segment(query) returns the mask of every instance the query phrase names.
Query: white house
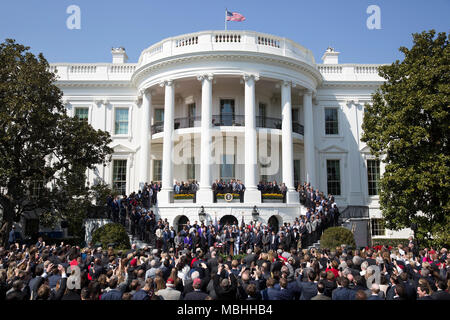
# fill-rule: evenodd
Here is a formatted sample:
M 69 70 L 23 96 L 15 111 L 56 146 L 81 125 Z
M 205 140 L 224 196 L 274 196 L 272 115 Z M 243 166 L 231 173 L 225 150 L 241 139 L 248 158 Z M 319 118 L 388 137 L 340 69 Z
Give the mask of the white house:
M 57 85 L 64 91 L 64 101 L 70 114 L 85 117 L 94 128 L 108 131 L 112 135 L 114 152 L 111 164 L 88 173 L 90 184 L 103 180 L 121 192 L 128 194 L 139 189 L 144 182 L 161 181 L 163 189 L 158 195 L 157 214 L 176 225 L 183 219 L 199 220 L 198 210 L 203 206 L 208 219 L 233 215 L 240 221 L 243 214 L 246 221 L 253 219 L 252 210 L 256 204 L 261 222 L 275 219 L 278 223 L 291 222 L 305 210 L 299 203 L 296 184 L 306 181 L 327 194 L 333 194 L 344 217 L 351 217 L 362 244 L 369 236 L 387 238 L 407 238 L 411 230 L 393 232 L 382 227 L 378 199 L 378 180 L 384 165 L 371 156 L 368 148 L 360 139 L 365 103 L 371 103 L 371 95 L 384 80 L 378 76 L 377 64 L 338 64 L 339 53 L 329 47 L 322 56 L 323 64 L 317 64 L 311 51 L 288 39 L 258 32 L 234 31 L 204 31 L 165 39 L 144 50 L 137 63 L 128 63 L 125 48 L 112 48 L 112 63 L 53 63 L 50 68 L 60 76 Z M 220 179 L 241 179 L 246 187 L 244 202 L 213 202 L 211 187 L 213 180 Z M 260 180 L 284 182 L 289 189 L 286 203 L 264 203 L 256 186 Z M 195 204 L 173 200 L 173 181 L 186 181 L 192 179 L 199 181 L 200 187 Z

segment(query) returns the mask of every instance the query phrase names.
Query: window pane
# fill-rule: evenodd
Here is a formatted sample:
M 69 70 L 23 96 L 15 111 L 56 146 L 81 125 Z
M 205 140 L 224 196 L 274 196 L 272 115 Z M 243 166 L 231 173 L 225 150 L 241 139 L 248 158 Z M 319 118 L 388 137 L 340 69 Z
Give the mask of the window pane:
M 161 181 L 162 177 L 162 160 L 153 160 L 153 181 Z
M 328 194 L 339 195 L 341 194 L 340 167 L 340 161 L 338 160 L 327 160 L 327 180 Z
M 338 110 L 335 108 L 326 108 L 325 111 L 325 133 L 328 134 L 338 134 Z
M 115 134 L 128 134 L 128 109 L 118 108 L 119 109 L 115 109 Z
M 234 161 L 234 156 L 232 155 L 223 155 L 222 158 L 222 163 L 220 166 L 220 173 L 221 179 L 225 180 L 229 180 L 234 178 L 235 176 L 235 171 L 234 173 L 235 168 Z
M 89 109 L 87 108 L 75 108 L 75 116 L 81 119 L 88 119 L 88 115 Z
M 113 189 L 117 192 L 121 194 L 125 194 L 126 192 L 126 180 L 127 174 L 126 176 L 127 168 L 127 160 L 114 160 L 113 163 Z
M 195 164 L 194 157 L 191 157 L 189 162 L 187 165 L 187 179 L 190 180 L 194 180 L 195 178 Z
M 371 226 L 372 236 L 383 236 L 385 235 L 385 231 L 384 220 L 382 219 L 371 219 Z
M 155 122 L 163 122 L 164 120 L 164 109 L 155 109 Z
M 367 165 L 368 187 L 368 194 L 371 195 L 378 195 L 380 190 L 380 161 L 378 160 L 367 160 Z

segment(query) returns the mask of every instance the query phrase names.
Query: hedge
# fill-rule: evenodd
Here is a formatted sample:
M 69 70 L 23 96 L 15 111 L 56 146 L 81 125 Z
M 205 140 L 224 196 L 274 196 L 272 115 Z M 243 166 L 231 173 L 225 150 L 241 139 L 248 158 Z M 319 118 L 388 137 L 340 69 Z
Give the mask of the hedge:
M 408 239 L 392 238 L 372 238 L 372 246 L 376 246 L 380 245 L 382 246 L 384 245 L 389 246 L 396 247 L 399 245 L 397 244 L 407 245 L 409 241 Z
M 320 240 L 320 246 L 322 249 L 326 248 L 332 250 L 339 246 L 344 245 L 355 248 L 356 246 L 353 233 L 349 229 L 342 227 L 330 227 L 325 230 Z
M 102 248 L 107 249 L 110 244 L 114 244 L 114 249 L 129 249 L 131 246 L 130 242 L 129 237 L 125 229 L 121 224 L 113 223 L 109 223 L 95 230 L 92 236 L 92 243 L 101 243 Z

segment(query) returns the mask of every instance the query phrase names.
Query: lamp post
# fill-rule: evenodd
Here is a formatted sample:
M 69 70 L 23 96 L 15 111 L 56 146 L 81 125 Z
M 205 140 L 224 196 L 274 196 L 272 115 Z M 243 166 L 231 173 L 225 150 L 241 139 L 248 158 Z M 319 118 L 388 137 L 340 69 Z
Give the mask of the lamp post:
M 256 204 L 253 208 L 252 213 L 253 221 L 256 223 L 258 221 L 259 213 L 257 209 Z
M 198 214 L 199 215 L 199 219 L 202 224 L 204 222 L 206 218 L 206 214 L 205 211 L 204 206 L 201 206 L 201 207 Z

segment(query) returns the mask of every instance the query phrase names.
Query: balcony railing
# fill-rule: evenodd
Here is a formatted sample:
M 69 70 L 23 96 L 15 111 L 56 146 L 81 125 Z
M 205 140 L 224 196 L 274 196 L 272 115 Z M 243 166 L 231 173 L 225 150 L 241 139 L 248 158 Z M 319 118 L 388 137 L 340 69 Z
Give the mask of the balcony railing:
M 212 126 L 245 126 L 245 115 L 223 114 L 221 115 L 212 115 Z M 256 116 L 256 127 L 261 128 L 278 129 L 282 129 L 282 122 L 280 118 L 276 118 Z M 201 127 L 201 117 L 186 117 L 182 118 L 178 118 L 174 119 L 174 129 L 190 128 L 197 127 Z M 152 125 L 151 129 L 152 135 L 164 131 L 164 121 L 157 121 Z M 293 121 L 292 126 L 293 132 L 303 135 L 304 133 L 304 127 L 298 121 Z

